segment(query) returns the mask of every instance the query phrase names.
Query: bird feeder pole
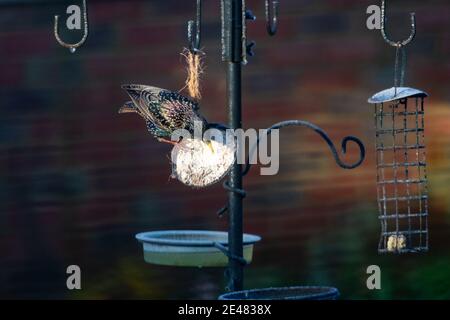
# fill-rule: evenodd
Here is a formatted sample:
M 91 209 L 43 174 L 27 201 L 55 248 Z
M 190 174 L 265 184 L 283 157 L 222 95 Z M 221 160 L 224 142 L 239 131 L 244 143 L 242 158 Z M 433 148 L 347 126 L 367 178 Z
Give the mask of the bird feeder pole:
M 242 101 L 241 90 L 241 73 L 243 58 L 243 42 L 245 41 L 243 37 L 243 0 L 222 0 L 222 46 L 223 60 L 225 61 L 227 69 L 227 76 L 226 80 L 227 86 L 227 103 L 229 111 L 229 124 L 230 128 L 235 129 L 242 127 L 241 105 Z M 235 163 L 229 176 L 229 181 L 228 185 L 229 197 L 228 209 L 229 217 L 229 225 L 228 240 L 230 257 L 243 257 L 243 194 L 238 191 L 242 191 L 242 168 L 240 164 Z M 232 291 L 243 290 L 243 269 L 244 265 L 237 259 L 230 258 L 229 262 L 228 275 L 229 279 L 228 289 Z

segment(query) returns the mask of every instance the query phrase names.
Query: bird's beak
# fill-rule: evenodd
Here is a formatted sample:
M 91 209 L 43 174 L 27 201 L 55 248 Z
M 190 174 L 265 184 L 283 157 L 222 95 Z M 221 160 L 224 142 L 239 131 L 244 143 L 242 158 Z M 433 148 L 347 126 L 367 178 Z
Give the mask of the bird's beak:
M 212 153 L 216 153 L 215 152 L 213 148 L 211 140 L 206 140 L 205 142 L 212 152 Z

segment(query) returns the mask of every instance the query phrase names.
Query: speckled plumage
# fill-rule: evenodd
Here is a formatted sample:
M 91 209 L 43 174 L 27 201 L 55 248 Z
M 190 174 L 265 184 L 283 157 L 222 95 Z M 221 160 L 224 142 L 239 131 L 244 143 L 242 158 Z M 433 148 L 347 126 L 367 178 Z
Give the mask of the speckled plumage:
M 194 122 L 199 121 L 203 123 L 203 130 L 207 126 L 207 122 L 198 112 L 199 107 L 197 103 L 177 93 L 151 86 L 129 84 L 121 86 L 128 93 L 132 101 L 126 103 L 119 111 L 120 113 L 129 112 L 136 112 L 144 118 L 147 124 L 147 128 L 150 133 L 158 139 L 162 139 L 169 140 L 174 131 L 180 129 L 185 129 L 192 133 L 194 129 Z

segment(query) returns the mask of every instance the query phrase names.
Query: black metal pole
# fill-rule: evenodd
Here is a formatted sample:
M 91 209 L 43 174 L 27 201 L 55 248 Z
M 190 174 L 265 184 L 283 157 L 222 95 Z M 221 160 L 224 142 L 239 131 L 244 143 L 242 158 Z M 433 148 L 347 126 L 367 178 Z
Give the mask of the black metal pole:
M 222 27 L 223 55 L 227 65 L 227 99 L 229 110 L 229 126 L 234 129 L 242 127 L 241 110 L 241 74 L 243 38 L 243 7 L 242 0 L 223 0 L 222 7 Z M 243 200 L 241 195 L 233 191 L 229 191 L 229 229 L 228 236 L 230 257 L 243 257 Z M 243 267 L 242 263 L 235 259 L 229 258 L 229 290 L 235 291 L 243 289 Z M 229 185 L 231 190 L 236 189 L 242 189 L 242 168 L 240 164 L 235 163 L 229 177 Z
M 230 191 L 229 194 L 229 249 L 232 256 L 243 257 L 243 200 L 240 194 Z M 241 118 L 241 64 L 229 62 L 228 65 L 228 87 L 229 121 L 230 125 L 233 129 L 242 127 Z M 242 290 L 243 286 L 243 265 L 237 260 L 230 259 L 229 263 L 230 273 L 230 290 Z M 242 189 L 242 168 L 240 164 L 235 163 L 230 174 L 229 183 L 231 189 Z

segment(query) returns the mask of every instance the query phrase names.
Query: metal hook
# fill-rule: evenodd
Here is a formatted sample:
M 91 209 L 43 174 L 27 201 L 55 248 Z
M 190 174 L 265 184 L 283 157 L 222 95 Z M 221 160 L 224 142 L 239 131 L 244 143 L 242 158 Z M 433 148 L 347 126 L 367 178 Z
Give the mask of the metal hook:
M 189 50 L 193 53 L 195 54 L 201 52 L 200 48 L 201 40 L 201 12 L 202 4 L 201 0 L 197 0 L 196 3 L 196 18 L 195 22 L 192 20 L 188 21 L 188 32 Z M 194 23 L 195 25 L 195 32 L 194 31 Z
M 267 0 L 265 1 L 265 5 L 266 25 L 268 34 L 271 36 L 275 35 L 277 31 L 278 25 L 278 13 L 279 1 L 275 0 Z M 270 4 L 271 1 L 271 6 Z
M 410 13 L 411 25 L 411 31 L 410 35 L 406 40 L 400 41 L 393 41 L 389 39 L 386 33 L 385 26 L 386 21 L 386 17 L 385 10 L 386 12 L 385 0 L 382 0 L 381 13 L 381 32 L 384 40 L 390 45 L 394 47 L 398 47 L 405 46 L 411 42 L 414 38 L 416 34 L 416 28 L 415 13 Z
M 83 7 L 84 29 L 84 34 L 82 38 L 78 43 L 72 44 L 66 43 L 60 38 L 58 30 L 58 24 L 59 16 L 55 14 L 54 21 L 54 31 L 55 37 L 59 44 L 64 47 L 69 49 L 71 53 L 74 53 L 78 47 L 80 47 L 86 40 L 88 36 L 88 18 L 86 0 L 83 0 Z
M 343 162 L 334 144 L 324 130 L 317 126 L 309 122 L 301 120 L 287 120 L 275 124 L 268 128 L 265 134 L 269 136 L 273 130 L 293 126 L 306 127 L 312 129 L 322 137 L 329 147 L 336 162 L 341 168 L 348 169 L 353 169 L 361 165 L 365 158 L 365 148 L 363 143 L 358 138 L 351 136 L 345 136 L 341 143 L 341 149 L 343 154 L 346 154 L 347 150 L 347 146 L 349 142 L 355 143 L 359 148 L 359 158 L 356 162 L 349 164 Z M 257 141 L 250 147 L 245 164 L 242 171 L 242 175 L 244 176 L 248 174 L 251 168 L 250 158 L 251 158 L 260 142 L 260 137 L 258 137 Z M 243 198 L 247 195 L 246 191 L 242 189 L 232 189 L 226 181 L 222 186 L 227 190 L 233 192 Z M 222 217 L 228 210 L 228 204 L 217 211 L 217 216 Z
M 270 134 L 272 130 L 279 129 L 284 127 L 295 126 L 306 127 L 311 129 L 318 133 L 328 145 L 336 162 L 341 168 L 348 169 L 353 169 L 359 166 L 363 161 L 365 157 L 365 148 L 362 142 L 358 138 L 351 136 L 347 136 L 343 139 L 341 143 L 341 147 L 342 153 L 346 154 L 347 148 L 347 144 L 351 141 L 355 143 L 359 148 L 359 160 L 351 164 L 347 164 L 342 161 L 334 144 L 329 137 L 325 131 L 319 127 L 309 122 L 301 120 L 286 120 L 273 125 L 267 129 L 266 135 Z M 259 137 L 256 142 L 249 151 L 249 152 L 245 166 L 243 170 L 243 175 L 246 175 L 249 171 L 251 167 L 250 158 L 253 154 L 260 141 Z

